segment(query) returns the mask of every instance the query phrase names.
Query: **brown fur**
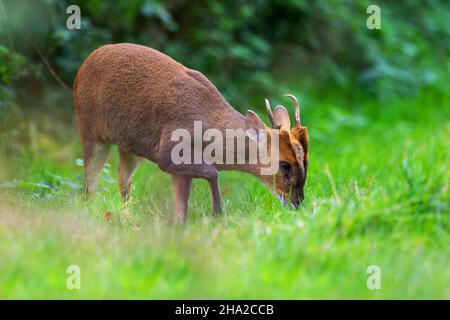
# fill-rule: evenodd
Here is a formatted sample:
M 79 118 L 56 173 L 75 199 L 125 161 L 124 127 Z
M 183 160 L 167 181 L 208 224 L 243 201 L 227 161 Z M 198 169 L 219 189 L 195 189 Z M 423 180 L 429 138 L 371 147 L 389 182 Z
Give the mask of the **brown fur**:
M 302 147 L 304 154 L 304 161 L 308 161 L 308 143 L 309 145 L 308 136 L 308 131 L 306 127 L 297 126 L 291 129 L 291 134 L 294 138 L 295 140 L 299 142 Z
M 123 43 L 103 46 L 91 53 L 79 69 L 74 82 L 73 95 L 77 124 L 83 147 L 86 179 L 85 190 L 89 196 L 95 189 L 99 172 L 105 161 L 110 143 L 118 145 L 120 150 L 119 184 L 122 196 L 127 199 L 129 194 L 131 177 L 142 157 L 157 163 L 162 170 L 171 174 L 174 187 L 177 214 L 182 219 L 186 219 L 187 205 L 192 178 L 203 178 L 209 180 L 213 202 L 213 212 L 221 211 L 217 169 L 246 171 L 258 176 L 258 165 L 244 165 L 216 166 L 203 164 L 197 165 L 175 165 L 171 163 L 170 153 L 175 142 L 170 142 L 170 135 L 175 129 L 182 128 L 193 130 L 194 121 L 202 120 L 203 129 L 216 128 L 223 132 L 227 129 L 248 128 L 250 119 L 240 114 L 228 104 L 213 84 L 200 72 L 187 68 L 161 52 L 144 46 Z M 304 133 L 297 134 L 294 127 L 291 132 L 287 131 L 282 132 L 281 157 L 294 164 L 298 164 L 293 139 L 299 140 L 306 153 Z M 269 185 L 267 177 L 259 177 L 264 181 Z

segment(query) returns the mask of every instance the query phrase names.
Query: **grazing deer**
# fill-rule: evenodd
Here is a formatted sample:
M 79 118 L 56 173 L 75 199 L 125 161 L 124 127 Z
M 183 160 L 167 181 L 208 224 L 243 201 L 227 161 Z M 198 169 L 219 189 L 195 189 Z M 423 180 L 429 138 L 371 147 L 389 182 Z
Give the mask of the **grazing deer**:
M 121 195 L 125 200 L 129 197 L 131 178 L 143 158 L 156 162 L 161 170 L 171 174 L 177 218 L 186 220 L 192 178 L 203 178 L 209 182 L 212 196 L 212 210 L 215 214 L 221 211 L 221 202 L 218 180 L 218 170 L 237 170 L 256 175 L 284 203 L 297 207 L 303 199 L 308 162 L 308 130 L 301 126 L 299 106 L 295 96 L 286 95 L 293 100 L 295 108 L 295 126 L 291 129 L 288 111 L 282 106 L 277 106 L 273 112 L 266 98 L 266 106 L 272 127 L 267 127 L 255 112 L 250 111 L 244 116 L 231 107 L 211 82 L 200 72 L 187 68 L 161 52 L 144 46 L 124 43 L 103 46 L 92 52 L 79 69 L 74 82 L 73 95 L 77 124 L 83 148 L 85 179 L 85 192 L 88 197 L 93 193 L 97 185 L 99 174 L 106 160 L 110 144 L 118 145 L 120 154 L 119 177 L 119 187 Z M 175 129 L 182 128 L 192 131 L 194 121 L 201 121 L 203 129 L 214 128 L 225 134 L 226 129 L 245 130 L 247 137 L 245 149 L 249 149 L 254 144 L 259 146 L 261 136 L 249 133 L 249 129 L 259 130 L 267 139 L 266 147 L 270 149 L 272 140 L 278 139 L 279 152 L 276 157 L 279 161 L 279 170 L 272 175 L 261 175 L 262 163 L 234 163 L 210 164 L 205 162 L 192 164 L 174 164 L 170 153 L 177 143 L 170 138 Z

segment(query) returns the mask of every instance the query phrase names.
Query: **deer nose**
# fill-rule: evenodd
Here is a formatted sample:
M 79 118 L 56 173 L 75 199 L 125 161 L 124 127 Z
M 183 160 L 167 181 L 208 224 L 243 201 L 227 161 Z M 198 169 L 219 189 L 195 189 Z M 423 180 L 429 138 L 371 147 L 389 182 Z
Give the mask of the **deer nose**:
M 298 191 L 294 197 L 293 197 L 291 202 L 295 209 L 298 209 L 303 202 L 304 200 L 304 196 L 303 191 Z

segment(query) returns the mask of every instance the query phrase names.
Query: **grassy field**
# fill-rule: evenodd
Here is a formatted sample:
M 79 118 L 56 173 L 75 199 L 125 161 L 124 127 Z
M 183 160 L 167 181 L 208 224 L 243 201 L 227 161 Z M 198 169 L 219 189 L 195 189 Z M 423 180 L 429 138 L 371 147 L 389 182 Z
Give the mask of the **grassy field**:
M 282 299 L 337 298 L 376 299 L 399 298 L 450 298 L 450 190 L 450 96 L 434 92 L 425 92 L 412 100 L 393 100 L 382 103 L 360 100 L 355 101 L 303 99 L 302 117 L 310 129 L 310 166 L 306 189 L 306 204 L 301 210 L 293 211 L 281 207 L 274 197 L 253 177 L 239 173 L 221 173 L 221 187 L 225 212 L 221 218 L 211 218 L 208 186 L 205 181 L 195 181 L 188 224 L 182 226 L 173 224 L 172 194 L 169 177 L 148 161 L 141 166 L 133 181 L 133 199 L 126 209 L 118 196 L 117 177 L 117 152 L 112 152 L 96 198 L 86 204 L 81 197 L 82 173 L 80 146 L 69 107 L 49 111 L 36 100 L 26 113 L 16 107 L 2 117 L 0 137 L 0 298 L 136 298 L 140 299 L 191 298 L 267 298 Z M 78 265 L 81 269 L 81 290 L 69 290 L 66 286 L 68 265 Z M 381 290 L 369 290 L 366 284 L 370 264 L 381 268 Z

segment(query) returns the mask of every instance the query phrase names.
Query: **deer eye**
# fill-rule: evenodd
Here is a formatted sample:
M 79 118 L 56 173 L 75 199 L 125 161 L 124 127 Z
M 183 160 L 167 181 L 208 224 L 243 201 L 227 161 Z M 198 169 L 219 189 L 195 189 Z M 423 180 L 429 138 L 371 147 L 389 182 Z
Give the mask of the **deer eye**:
M 282 162 L 279 163 L 279 165 L 284 171 L 289 172 L 291 169 L 291 165 L 287 162 L 282 161 Z

